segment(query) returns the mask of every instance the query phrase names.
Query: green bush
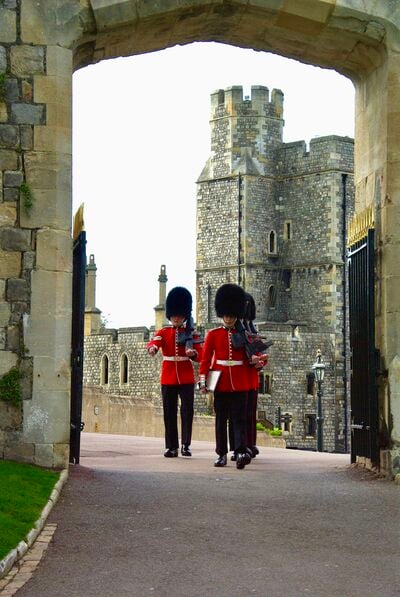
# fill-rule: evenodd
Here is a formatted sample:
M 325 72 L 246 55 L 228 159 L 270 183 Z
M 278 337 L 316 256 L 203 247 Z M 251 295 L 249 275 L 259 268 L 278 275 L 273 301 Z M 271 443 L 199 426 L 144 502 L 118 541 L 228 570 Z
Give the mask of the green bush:
M 280 428 L 276 427 L 275 426 L 272 430 L 268 430 L 270 435 L 273 436 L 282 436 L 282 430 Z
M 0 399 L 10 403 L 17 407 L 21 404 L 22 398 L 22 391 L 20 383 L 22 376 L 21 372 L 15 367 L 13 367 L 6 373 L 0 378 Z

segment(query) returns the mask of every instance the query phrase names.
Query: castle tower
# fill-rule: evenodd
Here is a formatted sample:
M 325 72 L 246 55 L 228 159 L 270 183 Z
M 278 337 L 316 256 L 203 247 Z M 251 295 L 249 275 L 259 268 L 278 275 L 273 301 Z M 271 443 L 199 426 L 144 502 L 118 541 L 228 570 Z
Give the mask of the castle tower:
M 260 277 L 265 278 L 259 271 L 269 260 L 268 244 L 269 232 L 275 229 L 278 215 L 274 205 L 275 185 L 275 151 L 282 145 L 283 119 L 283 93 L 279 90 L 272 90 L 270 101 L 268 88 L 261 86 L 251 86 L 251 98 L 243 97 L 243 89 L 240 85 L 223 90 L 218 90 L 211 95 L 211 154 L 198 180 L 197 202 L 197 321 L 201 325 L 207 322 L 216 287 L 225 282 L 238 283 L 246 288 L 248 276 L 255 281 Z M 255 283 L 256 288 L 254 297 L 259 310 L 265 310 L 260 290 Z
M 157 330 L 165 326 L 167 322 L 165 313 L 166 293 L 166 284 L 168 280 L 166 273 L 166 266 L 161 264 L 160 273 L 158 278 L 159 286 L 159 304 L 154 308 L 155 314 L 155 329 Z
M 97 268 L 94 255 L 92 253 L 89 258 L 89 262 L 86 266 L 85 298 L 84 332 L 85 336 L 90 335 L 91 333 L 99 330 L 101 326 L 101 311 L 96 306 L 96 276 Z
M 312 139 L 308 150 L 305 142 L 283 143 L 283 93 L 278 90 L 272 91 L 270 102 L 267 87 L 252 86 L 251 97 L 243 99 L 243 87 L 232 87 L 211 94 L 211 149 L 210 156 L 197 182 L 196 320 L 199 326 L 215 327 L 214 299 L 217 288 L 224 283 L 237 283 L 254 296 L 258 322 L 261 332 L 274 342 L 266 371 L 262 375 L 259 408 L 269 422 L 281 426 L 275 412 L 283 413 L 289 446 L 314 448 L 316 418 L 314 377 L 310 370 L 318 348 L 327 364 L 324 386 L 325 410 L 325 442 L 327 450 L 345 451 L 349 435 L 347 386 L 348 343 L 344 332 L 346 328 L 345 305 L 346 288 L 345 253 L 346 222 L 352 214 L 354 202 L 353 163 L 354 143 L 352 139 L 335 135 Z

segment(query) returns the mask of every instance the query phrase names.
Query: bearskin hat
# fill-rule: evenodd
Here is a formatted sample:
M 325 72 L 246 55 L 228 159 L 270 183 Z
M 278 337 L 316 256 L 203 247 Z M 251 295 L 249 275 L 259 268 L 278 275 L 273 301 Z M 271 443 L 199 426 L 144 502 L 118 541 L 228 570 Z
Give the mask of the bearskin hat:
M 185 319 L 189 319 L 191 315 L 192 307 L 192 295 L 186 288 L 182 287 L 173 287 L 169 292 L 166 298 L 166 316 L 168 320 L 173 316 L 181 315 L 185 317 Z
M 224 315 L 228 315 L 240 318 L 244 317 L 245 303 L 245 291 L 239 286 L 235 284 L 231 284 L 227 283 L 218 288 L 215 297 L 215 310 L 218 317 L 223 317 Z
M 245 295 L 245 311 L 244 318 L 248 321 L 254 321 L 256 317 L 256 307 L 254 299 L 250 294 L 246 292 Z

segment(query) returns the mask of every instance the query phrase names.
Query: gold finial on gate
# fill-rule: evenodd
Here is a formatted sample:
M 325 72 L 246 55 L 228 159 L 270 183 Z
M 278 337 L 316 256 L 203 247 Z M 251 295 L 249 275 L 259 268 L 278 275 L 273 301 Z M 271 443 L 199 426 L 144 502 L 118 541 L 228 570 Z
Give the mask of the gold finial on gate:
M 82 203 L 76 212 L 74 216 L 73 225 L 73 240 L 76 240 L 81 232 L 84 231 L 84 203 Z
M 347 246 L 349 246 L 360 240 L 367 235 L 369 229 L 374 229 L 374 210 L 372 204 L 364 210 L 354 215 L 354 216 L 349 223 L 348 227 L 347 242 Z

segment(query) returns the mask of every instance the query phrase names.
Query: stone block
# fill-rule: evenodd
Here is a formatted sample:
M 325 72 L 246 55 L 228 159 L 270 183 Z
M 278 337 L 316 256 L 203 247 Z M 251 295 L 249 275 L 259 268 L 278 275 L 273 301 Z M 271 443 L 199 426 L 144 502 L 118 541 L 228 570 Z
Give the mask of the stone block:
M 53 444 L 40 444 L 35 444 L 35 448 L 34 463 L 39 466 L 48 468 L 52 468 L 53 464 Z
M 4 250 L 11 251 L 27 251 L 31 249 L 31 231 L 18 228 L 5 228 L 7 227 L 0 229 L 0 248 Z
M 15 103 L 11 105 L 11 122 L 18 124 L 32 124 L 32 125 L 45 123 L 45 106 L 41 105 L 35 105 L 27 103 Z
M 21 85 L 22 89 L 22 98 L 24 102 L 29 103 L 33 101 L 33 88 L 32 84 L 26 81 L 22 81 Z
M 18 127 L 13 125 L 5 124 L 0 124 L 0 148 L 17 148 L 19 144 L 20 139 L 19 138 L 19 134 Z
M 64 361 L 69 363 L 70 355 L 72 284 L 72 273 L 50 272 L 43 270 L 33 270 L 31 276 L 31 315 L 27 321 L 25 336 L 25 344 L 31 356 L 52 357 L 57 361 Z
M 34 458 L 34 447 L 35 447 L 33 443 L 25 443 L 22 437 L 19 442 L 13 443 L 9 445 L 6 444 L 4 448 L 4 458 L 8 460 L 13 460 L 32 463 Z
M 6 350 L 6 328 L 0 328 L 0 350 Z M 0 419 L 1 421 L 1 416 Z
M 16 25 L 16 10 L 10 10 L 4 7 L 0 7 L 0 40 L 4 43 L 12 43 L 16 41 L 17 32 Z
M 0 305 L 0 326 L 3 327 L 7 326 L 9 322 L 10 318 L 11 311 L 10 306 L 7 302 L 1 302 Z
M 6 105 L 4 102 L 1 102 L 0 105 L 0 123 L 4 123 L 7 122 L 8 118 L 7 106 Z
M 22 417 L 22 410 L 16 407 L 9 404 L 3 400 L 0 400 L 0 417 L 1 425 L 3 429 L 18 429 L 21 427 Z
M 71 376 L 70 360 L 64 358 L 56 359 L 51 356 L 46 357 L 40 356 L 35 356 L 33 366 L 33 371 L 34 391 L 68 391 L 70 388 Z
M 8 372 L 11 368 L 16 366 L 17 362 L 17 356 L 15 353 L 8 351 L 0 351 L 0 376 L 1 376 Z
M 18 252 L 12 252 L 0 251 L 0 278 L 18 277 L 21 272 L 21 254 Z
M 55 45 L 49 45 L 47 49 L 47 57 L 46 61 L 47 69 L 47 74 L 51 76 L 63 76 L 68 77 L 72 76 L 73 60 L 73 52 L 69 49 Z
M 7 331 L 7 338 L 6 342 L 7 350 L 18 352 L 20 348 L 20 329 L 18 325 L 11 325 L 13 326 L 8 326 Z
M 7 282 L 7 300 L 11 302 L 27 302 L 30 296 L 28 283 L 25 279 L 19 278 L 9 278 Z
M 28 184 L 32 190 L 71 190 L 71 156 L 62 153 L 34 151 L 26 154 L 25 158 L 26 178 Z M 47 210 L 50 205 L 46 205 Z
M 72 98 L 72 78 L 69 76 L 55 76 L 48 75 L 46 76 L 34 76 L 34 103 L 59 104 L 70 105 Z
M 20 98 L 20 96 L 18 84 L 18 80 L 14 78 L 8 77 L 7 76 L 5 83 L 5 96 L 7 101 L 10 102 L 18 101 Z
M 3 183 L 5 187 L 17 187 L 19 188 L 23 182 L 23 173 L 20 171 L 5 171 L 4 174 L 4 181 Z
M 0 73 L 2 73 L 6 72 L 7 68 L 7 59 L 6 50 L 4 46 L 0 46 Z
M 61 392 L 54 391 L 34 392 L 32 400 L 24 402 L 24 420 L 23 425 L 24 433 L 24 437 L 28 442 L 65 444 L 69 443 L 70 429 L 70 395 L 69 391 Z
M 72 239 L 69 232 L 63 231 L 46 229 L 37 231 L 37 239 L 36 243 L 37 249 L 36 265 L 37 269 L 42 269 L 51 271 L 72 272 Z
M 62 104 L 51 103 L 47 104 L 46 113 L 47 114 L 46 123 L 50 126 L 65 128 L 69 129 L 72 128 L 72 102 L 70 105 Z
M 39 46 L 25 45 L 17 45 L 10 48 L 10 60 L 11 72 L 18 77 L 30 77 L 35 74 L 40 73 L 44 73 L 45 69 L 44 64 L 44 48 Z
M 6 281 L 6 280 L 2 279 L 4 280 L 0 280 L 0 301 L 2 301 L 5 299 Z
M 70 127 L 66 128 L 55 126 L 34 126 L 34 149 L 37 151 L 44 151 L 64 153 L 68 154 L 72 153 L 72 130 Z
M 27 125 L 23 126 L 21 124 L 20 129 L 20 139 L 21 149 L 27 150 L 31 150 L 33 147 L 33 133 L 34 127 L 32 126 Z
M 27 251 L 23 253 L 23 262 L 22 266 L 24 271 L 30 271 L 35 267 L 35 263 L 36 253 L 33 251 Z
M 16 221 L 16 206 L 9 204 L 2 204 L 0 207 L 0 226 L 11 226 L 15 225 Z
M 18 168 L 18 155 L 16 151 L 8 150 L 4 149 L 0 149 L 0 170 L 14 170 Z
M 41 228 L 47 226 L 59 229 L 67 230 L 71 230 L 72 212 L 72 203 L 70 193 L 57 188 L 53 190 L 33 190 L 34 200 L 34 204 L 28 215 L 22 210 L 20 214 L 20 222 L 22 227 L 37 228 Z
M 3 192 L 3 200 L 9 202 L 13 202 L 15 203 L 19 200 L 20 192 L 18 188 L 5 188 Z
M 69 443 L 60 443 L 58 444 L 54 444 L 53 449 L 53 466 L 56 468 L 64 468 L 68 466 L 70 448 Z

